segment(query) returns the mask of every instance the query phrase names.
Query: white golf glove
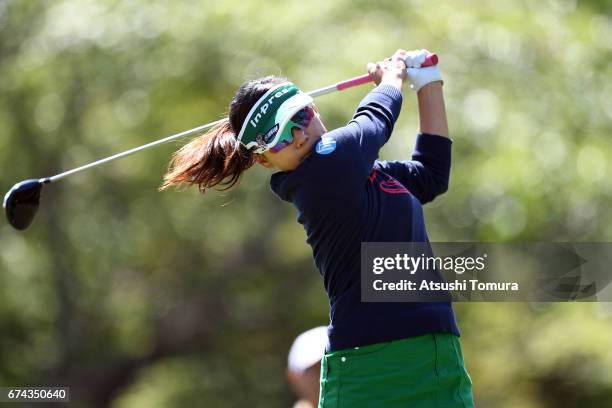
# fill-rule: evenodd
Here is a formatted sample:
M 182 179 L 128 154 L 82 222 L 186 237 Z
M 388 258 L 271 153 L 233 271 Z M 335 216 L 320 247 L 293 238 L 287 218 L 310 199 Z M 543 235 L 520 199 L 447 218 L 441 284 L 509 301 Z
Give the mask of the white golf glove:
M 421 65 L 425 60 L 429 52 L 425 49 L 408 51 L 404 61 L 406 62 L 408 77 L 411 89 L 417 92 L 424 86 L 431 82 L 442 81 L 441 74 L 438 65 L 421 68 Z

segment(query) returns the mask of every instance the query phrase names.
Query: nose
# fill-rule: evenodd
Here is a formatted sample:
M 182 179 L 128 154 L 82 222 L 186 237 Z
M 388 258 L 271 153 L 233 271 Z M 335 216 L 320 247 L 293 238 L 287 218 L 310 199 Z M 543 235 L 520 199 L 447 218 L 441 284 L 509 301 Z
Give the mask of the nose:
M 303 146 L 308 140 L 310 138 L 306 134 L 303 129 L 295 128 L 293 130 L 294 142 L 296 147 L 299 148 Z

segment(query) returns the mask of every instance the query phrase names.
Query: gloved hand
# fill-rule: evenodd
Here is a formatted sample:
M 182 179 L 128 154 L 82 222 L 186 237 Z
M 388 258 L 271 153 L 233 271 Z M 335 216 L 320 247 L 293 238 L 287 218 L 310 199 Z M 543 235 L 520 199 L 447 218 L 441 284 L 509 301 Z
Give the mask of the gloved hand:
M 410 87 L 417 93 L 421 88 L 429 83 L 442 80 L 441 74 L 438 65 L 427 67 L 421 67 L 421 65 L 429 54 L 429 51 L 423 49 L 417 50 L 408 51 L 404 59 L 407 67 L 408 81 L 409 79 Z

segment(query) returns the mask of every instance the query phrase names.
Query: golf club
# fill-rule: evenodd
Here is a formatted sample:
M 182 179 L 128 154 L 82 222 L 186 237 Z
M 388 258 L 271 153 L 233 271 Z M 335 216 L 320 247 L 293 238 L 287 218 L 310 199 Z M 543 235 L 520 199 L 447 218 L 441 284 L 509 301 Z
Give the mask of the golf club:
M 28 179 L 14 185 L 5 195 L 3 205 L 9 223 L 17 230 L 24 230 L 28 228 L 36 214 L 39 207 L 42 188 L 46 184 L 58 181 L 68 176 L 130 155 L 180 138 L 199 133 L 215 126 L 224 121 L 222 119 L 193 128 L 158 140 L 73 169 L 64 172 L 54 176 L 37 179 Z M 371 82 L 372 78 L 367 73 L 360 76 L 348 79 L 329 86 L 317 89 L 308 93 L 312 98 Z M 439 62 L 436 54 L 429 54 L 421 67 L 433 66 Z

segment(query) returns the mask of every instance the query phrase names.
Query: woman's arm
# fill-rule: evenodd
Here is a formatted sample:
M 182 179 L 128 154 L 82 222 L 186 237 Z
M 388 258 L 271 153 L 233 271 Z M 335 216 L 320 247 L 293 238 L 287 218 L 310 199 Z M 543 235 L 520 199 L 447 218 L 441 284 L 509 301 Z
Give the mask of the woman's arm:
M 426 85 L 418 91 L 418 101 L 420 125 L 420 132 L 449 138 L 449 133 L 446 114 L 441 81 L 436 81 Z
M 451 156 L 451 145 L 443 96 L 441 76 L 437 67 L 430 67 L 426 68 L 409 68 L 408 72 L 411 88 L 417 89 L 420 126 L 419 133 L 411 161 L 378 162 L 382 170 L 398 180 L 416 196 L 422 204 L 431 201 L 438 195 L 447 191 L 450 172 Z M 423 51 L 411 51 L 409 58 L 416 59 Z
M 400 113 L 402 101 L 402 85 L 407 79 L 406 65 L 403 59 L 406 51 L 398 49 L 392 56 L 375 64 L 370 62 L 367 67 L 370 75 L 377 87 L 367 94 L 359 105 L 352 119 L 345 127 L 338 131 L 337 144 L 341 147 L 350 145 L 350 162 L 359 167 L 359 171 L 353 174 L 357 175 L 357 181 L 360 186 L 364 179 L 370 176 L 374 163 L 378 157 L 380 148 L 386 143 L 392 132 L 395 123 Z M 358 143 L 344 143 L 351 140 Z M 345 137 L 340 137 L 341 132 Z

